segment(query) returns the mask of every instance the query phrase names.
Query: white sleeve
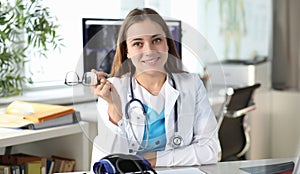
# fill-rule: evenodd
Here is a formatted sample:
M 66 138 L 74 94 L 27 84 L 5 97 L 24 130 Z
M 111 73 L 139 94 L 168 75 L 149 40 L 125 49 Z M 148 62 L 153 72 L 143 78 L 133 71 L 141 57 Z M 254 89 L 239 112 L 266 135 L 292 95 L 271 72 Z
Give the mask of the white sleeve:
M 107 112 L 108 105 L 106 101 L 99 97 L 98 102 L 98 107 L 97 107 L 100 117 L 99 115 L 98 122 L 98 140 L 99 144 L 97 144 L 99 148 L 107 154 L 114 153 L 128 153 L 128 148 L 126 136 L 125 131 L 125 127 L 123 123 L 124 121 L 122 118 L 118 123 L 118 125 L 113 124 L 109 119 L 109 116 Z
M 121 119 L 118 123 L 118 125 L 113 124 L 109 119 L 109 116 L 107 112 L 108 110 L 108 103 L 100 97 L 98 97 L 98 102 L 97 109 L 99 113 L 100 117 L 98 119 L 98 123 L 104 122 L 105 125 L 112 131 L 117 134 L 122 134 L 123 132 L 121 127 L 118 127 L 123 125 L 123 119 Z M 98 135 L 99 134 L 101 133 L 101 126 L 100 128 L 98 124 Z

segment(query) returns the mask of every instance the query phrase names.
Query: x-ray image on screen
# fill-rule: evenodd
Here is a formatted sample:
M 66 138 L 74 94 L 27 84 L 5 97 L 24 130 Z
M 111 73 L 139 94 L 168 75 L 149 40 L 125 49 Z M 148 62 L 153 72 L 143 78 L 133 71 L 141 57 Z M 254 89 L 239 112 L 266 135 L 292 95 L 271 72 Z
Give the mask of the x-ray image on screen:
M 120 21 L 116 20 L 93 19 L 83 18 L 83 30 L 84 62 L 84 72 L 90 71 L 91 69 L 95 69 L 99 71 L 103 71 L 107 73 L 110 73 L 111 66 L 114 58 L 118 32 L 120 27 Z

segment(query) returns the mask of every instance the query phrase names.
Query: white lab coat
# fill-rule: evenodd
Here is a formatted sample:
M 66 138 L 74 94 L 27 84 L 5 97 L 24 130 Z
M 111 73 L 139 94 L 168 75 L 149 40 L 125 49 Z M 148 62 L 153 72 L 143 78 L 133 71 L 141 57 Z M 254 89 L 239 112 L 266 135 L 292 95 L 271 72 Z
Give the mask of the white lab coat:
M 174 73 L 173 75 L 177 89 L 174 89 L 172 82 L 168 77 L 165 86 L 165 123 L 167 142 L 165 149 L 165 151 L 157 151 L 157 157 L 156 166 L 183 166 L 198 165 L 216 163 L 218 159 L 218 146 L 217 123 L 213 112 L 210 106 L 205 87 L 197 74 L 183 73 Z M 99 146 L 103 154 L 101 155 L 92 154 L 95 159 L 95 155 L 99 159 L 105 155 L 112 153 L 129 153 L 129 149 L 137 150 L 140 147 L 133 137 L 133 135 L 128 123 L 124 116 L 126 103 L 131 99 L 129 83 L 129 75 L 126 75 L 121 78 L 114 77 L 109 79 L 112 83 L 118 92 L 122 102 L 123 114 L 123 118 L 118 124 L 118 126 L 113 124 L 109 121 L 109 117 L 107 113 L 107 102 L 100 97 L 98 101 L 98 109 L 101 117 L 98 120 L 98 135 L 93 143 L 98 142 L 97 146 Z M 170 139 L 174 134 L 174 106 L 177 99 L 178 105 L 178 134 L 183 137 L 183 142 L 181 146 L 175 149 L 171 147 Z M 142 142 L 144 131 L 144 119 L 138 118 L 131 118 L 133 129 L 139 142 Z M 139 99 L 139 94 L 136 90 L 134 82 L 133 85 L 134 97 Z

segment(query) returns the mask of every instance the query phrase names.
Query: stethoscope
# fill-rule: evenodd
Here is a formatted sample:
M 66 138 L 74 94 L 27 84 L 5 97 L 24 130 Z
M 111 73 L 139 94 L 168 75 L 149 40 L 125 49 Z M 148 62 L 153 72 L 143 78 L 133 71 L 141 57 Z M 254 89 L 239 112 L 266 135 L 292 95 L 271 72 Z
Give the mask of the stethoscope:
M 149 128 L 148 121 L 146 115 L 146 110 L 142 102 L 138 99 L 134 97 L 134 95 L 132 83 L 133 77 L 133 73 L 131 73 L 130 78 L 130 90 L 131 100 L 126 103 L 125 108 L 125 116 L 129 123 L 133 136 L 135 140 L 138 144 L 140 146 L 140 150 L 136 150 L 136 151 L 140 151 L 147 150 L 153 148 L 154 148 L 155 145 L 159 144 L 159 142 L 157 142 L 150 148 L 146 146 L 148 146 L 149 134 Z M 144 147 L 141 142 L 138 139 L 132 127 L 132 125 L 129 119 L 130 119 L 130 116 L 128 112 L 130 105 L 135 102 L 137 102 L 141 107 L 142 105 L 143 114 L 145 118 L 146 134 L 146 143 Z M 171 137 L 169 142 L 171 143 L 172 148 L 178 148 L 183 143 L 183 139 L 178 133 L 178 103 L 176 99 L 174 110 L 174 135 Z M 173 88 L 176 89 L 176 84 L 174 79 L 171 73 L 168 73 L 171 80 L 172 80 Z

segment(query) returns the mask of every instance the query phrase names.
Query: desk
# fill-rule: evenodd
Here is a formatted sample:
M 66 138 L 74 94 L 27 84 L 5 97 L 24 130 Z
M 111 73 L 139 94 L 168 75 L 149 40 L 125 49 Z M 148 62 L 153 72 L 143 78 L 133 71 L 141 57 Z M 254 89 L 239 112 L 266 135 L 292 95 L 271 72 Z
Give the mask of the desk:
M 296 158 L 281 158 L 277 159 L 271 159 L 251 160 L 239 161 L 225 162 L 221 162 L 216 165 L 205 165 L 200 167 L 200 169 L 208 174 L 247 174 L 247 172 L 245 172 L 239 169 L 239 168 L 246 167 L 257 166 L 273 164 L 280 163 L 288 162 L 292 161 L 296 162 Z
M 0 148 L 4 148 L 9 146 L 13 146 L 12 153 L 26 153 L 39 156 L 49 157 L 52 155 L 63 156 L 76 159 L 76 165 L 75 170 L 89 170 L 90 166 L 90 157 L 92 141 L 90 141 L 88 136 L 89 130 L 89 123 L 85 122 L 80 122 L 79 124 L 75 124 L 43 129 L 37 130 L 16 130 L 12 129 L 11 131 L 5 130 L 0 130 L 6 132 L 0 133 Z
M 205 165 L 198 167 L 192 167 L 194 168 L 198 168 L 202 171 L 208 174 L 250 174 L 248 173 L 243 171 L 238 168 L 245 167 L 250 167 L 257 166 L 274 164 L 288 162 L 293 161 L 296 163 L 297 158 L 279 158 L 277 159 L 270 159 L 252 160 L 238 161 L 224 162 L 220 162 L 214 165 Z M 188 167 L 173 167 L 171 168 L 157 168 L 155 169 L 158 173 L 159 174 L 159 170 L 160 171 L 183 169 Z M 93 172 L 86 171 L 84 172 L 71 172 L 68 174 L 82 174 L 84 173 L 89 174 L 93 174 Z M 175 170 L 174 173 L 176 173 Z

